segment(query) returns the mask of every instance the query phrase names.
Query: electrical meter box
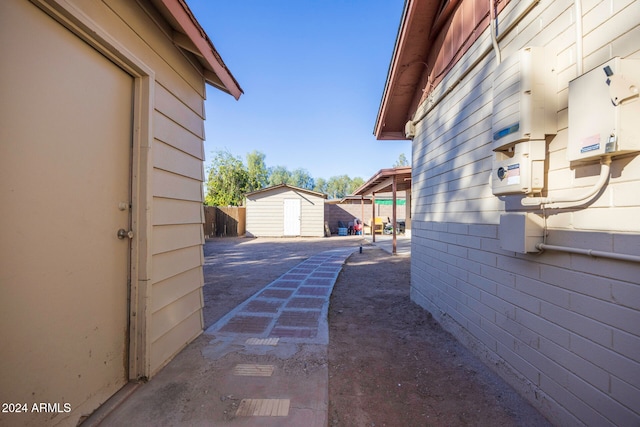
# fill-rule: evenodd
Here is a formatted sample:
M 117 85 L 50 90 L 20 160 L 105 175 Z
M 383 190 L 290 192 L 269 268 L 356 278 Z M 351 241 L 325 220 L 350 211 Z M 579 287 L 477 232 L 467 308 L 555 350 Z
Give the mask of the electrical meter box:
M 616 57 L 569 82 L 568 98 L 568 136 L 567 159 L 571 161 L 588 161 L 597 159 L 605 155 L 613 156 L 640 151 L 640 101 L 639 97 L 640 81 L 640 59 L 624 59 Z
M 492 123 L 494 159 L 491 180 L 493 195 L 528 194 L 541 191 L 544 186 L 544 164 L 546 156 L 546 135 L 554 135 L 557 131 L 557 98 L 556 81 L 552 65 L 546 60 L 544 47 L 528 47 L 505 59 L 494 71 Z
M 546 60 L 544 47 L 528 47 L 507 58 L 494 70 L 492 125 L 493 139 L 492 150 L 497 151 L 509 150 L 516 142 L 532 140 L 544 140 L 546 135 L 553 135 L 557 133 L 557 96 L 556 81 L 552 65 Z
M 492 191 L 494 195 L 521 194 L 528 194 L 541 191 L 544 187 L 544 165 L 546 154 L 546 144 L 545 140 L 532 140 L 518 143 L 514 146 L 512 151 L 502 152 L 496 152 L 493 167 L 491 178 Z

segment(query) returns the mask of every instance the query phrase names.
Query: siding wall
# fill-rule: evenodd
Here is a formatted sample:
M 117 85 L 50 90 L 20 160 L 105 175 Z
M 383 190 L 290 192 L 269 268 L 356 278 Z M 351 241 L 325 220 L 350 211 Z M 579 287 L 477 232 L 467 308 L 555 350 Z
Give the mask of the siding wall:
M 107 32 L 111 34 L 133 54 L 154 71 L 152 126 L 153 140 L 150 148 L 151 166 L 146 190 L 150 192 L 151 225 L 149 239 L 151 245 L 148 259 L 138 261 L 152 265 L 147 276 L 137 278 L 148 283 L 147 296 L 151 313 L 147 327 L 148 356 L 151 374 L 155 373 L 185 346 L 202 332 L 203 236 L 202 182 L 204 178 L 203 164 L 204 114 L 205 85 L 200 66 L 192 63 L 171 41 L 172 30 L 158 13 L 144 1 L 139 3 L 127 0 L 76 1 L 78 8 Z
M 246 209 L 246 227 L 247 235 L 258 237 L 282 237 L 284 233 L 284 199 L 301 199 L 301 237 L 324 237 L 324 198 L 307 193 L 296 191 L 289 188 L 278 188 L 271 191 L 266 191 L 247 198 Z
M 492 84 L 495 61 L 492 51 L 436 106 L 418 126 L 413 145 L 412 213 L 412 298 L 491 365 L 554 422 L 560 425 L 639 425 L 640 416 L 640 264 L 557 252 L 521 255 L 499 249 L 498 218 L 505 211 L 522 210 L 519 196 L 493 197 L 490 182 L 492 162 L 491 140 Z M 600 171 L 597 163 L 571 168 L 565 157 L 568 126 L 568 82 L 576 77 L 575 12 L 573 0 L 542 0 L 500 44 L 503 59 L 526 46 L 546 46 L 551 52 L 557 74 L 558 134 L 549 140 L 547 187 L 550 195 L 559 194 L 566 188 L 578 189 L 593 186 Z M 613 159 L 611 179 L 603 194 L 588 208 L 556 212 L 547 217 L 549 230 L 547 243 L 640 255 L 640 155 Z M 640 1 L 583 1 L 584 65 L 585 72 L 615 56 L 640 58 Z M 491 43 L 487 30 L 434 91 L 435 101 Z M 510 2 L 500 16 L 503 29 L 514 18 L 520 2 Z M 423 111 L 432 100 L 420 106 Z

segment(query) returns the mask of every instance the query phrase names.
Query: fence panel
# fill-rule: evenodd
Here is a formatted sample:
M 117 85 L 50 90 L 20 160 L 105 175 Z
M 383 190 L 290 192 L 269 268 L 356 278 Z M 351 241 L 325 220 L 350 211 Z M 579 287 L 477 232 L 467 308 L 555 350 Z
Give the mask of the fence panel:
M 210 238 L 215 237 L 231 237 L 244 236 L 246 231 L 246 207 L 227 207 L 205 206 L 205 217 L 204 232 L 205 236 Z

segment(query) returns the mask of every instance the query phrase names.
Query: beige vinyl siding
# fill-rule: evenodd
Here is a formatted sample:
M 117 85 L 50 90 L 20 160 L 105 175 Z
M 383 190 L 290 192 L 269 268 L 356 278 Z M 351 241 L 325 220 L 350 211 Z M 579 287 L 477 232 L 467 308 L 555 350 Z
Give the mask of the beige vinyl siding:
M 498 231 L 499 215 L 506 211 L 522 210 L 519 196 L 495 197 L 491 191 L 491 112 L 494 57 L 492 52 L 419 123 L 413 145 L 412 216 L 412 298 L 431 312 L 441 323 L 486 360 L 558 425 L 636 425 L 640 416 L 640 285 L 639 264 L 550 251 L 537 255 L 519 255 L 500 249 Z M 583 191 L 595 183 L 601 167 L 596 163 L 571 166 L 566 159 L 568 124 L 568 82 L 576 77 L 574 1 L 541 1 L 500 44 L 503 59 L 526 46 L 546 46 L 551 52 L 558 81 L 558 132 L 548 145 L 548 169 L 546 187 L 550 196 Z M 555 211 L 548 218 L 548 244 L 640 255 L 640 155 L 613 159 L 611 178 L 604 192 L 588 208 Z M 617 2 L 583 2 L 584 73 L 614 56 L 640 58 L 640 1 Z M 491 43 L 486 31 L 434 92 L 436 100 Z M 520 2 L 510 2 L 501 16 L 501 27 L 514 16 Z
M 151 374 L 155 373 L 179 351 L 202 331 L 202 303 L 201 289 L 203 285 L 202 266 L 202 202 L 204 118 L 205 85 L 200 66 L 193 63 L 171 41 L 172 31 L 162 17 L 150 6 L 143 9 L 138 3 L 126 0 L 78 1 L 78 7 L 107 32 L 116 36 L 138 58 L 154 71 L 152 132 L 154 138 L 150 151 L 153 169 L 150 173 L 152 233 L 150 288 L 148 294 L 151 310 L 148 328 L 151 348 L 149 349 Z
M 320 237 L 324 236 L 324 198 L 310 195 L 302 194 L 301 205 L 301 215 L 302 219 L 301 224 L 301 235 L 311 237 Z
M 247 210 L 246 229 L 248 234 L 259 237 L 282 237 L 284 233 L 284 199 L 299 199 L 301 203 L 300 211 L 301 217 L 300 236 L 305 237 L 324 237 L 324 198 L 305 192 L 299 192 L 289 188 L 278 188 L 273 190 L 263 192 L 247 198 Z

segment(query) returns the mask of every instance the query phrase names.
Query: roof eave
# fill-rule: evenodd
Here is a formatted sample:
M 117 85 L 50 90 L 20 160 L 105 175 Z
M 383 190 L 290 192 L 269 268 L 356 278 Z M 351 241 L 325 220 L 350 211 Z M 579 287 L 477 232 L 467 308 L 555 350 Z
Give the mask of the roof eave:
M 423 76 L 431 43 L 431 29 L 438 10 L 439 2 L 435 0 L 406 0 L 404 9 L 379 109 L 374 129 L 375 139 L 384 140 L 405 140 L 410 139 L 405 135 L 404 128 L 405 123 L 409 120 L 415 107 L 416 91 L 420 90 L 419 83 Z
M 247 193 L 246 192 L 245 197 L 255 195 L 261 193 L 270 191 L 281 188 L 287 188 L 295 191 L 299 191 L 310 194 L 327 199 L 328 196 L 326 194 L 294 186 L 286 184 L 280 184 L 268 187 L 267 187 Z
M 385 189 L 390 186 L 394 179 L 398 176 L 408 175 L 410 181 L 412 170 L 412 166 L 406 166 L 404 167 L 381 169 L 371 178 L 352 193 L 353 196 L 371 194 L 377 192 L 384 192 Z M 410 183 L 408 187 L 410 188 Z
M 184 0 L 160 0 L 161 4 L 165 7 L 167 12 L 174 18 L 178 28 L 174 28 L 173 40 L 176 45 L 197 55 L 204 68 L 204 78 L 207 83 L 231 95 L 237 100 L 244 93 L 239 84 L 229 70 L 206 33 L 193 14 Z

